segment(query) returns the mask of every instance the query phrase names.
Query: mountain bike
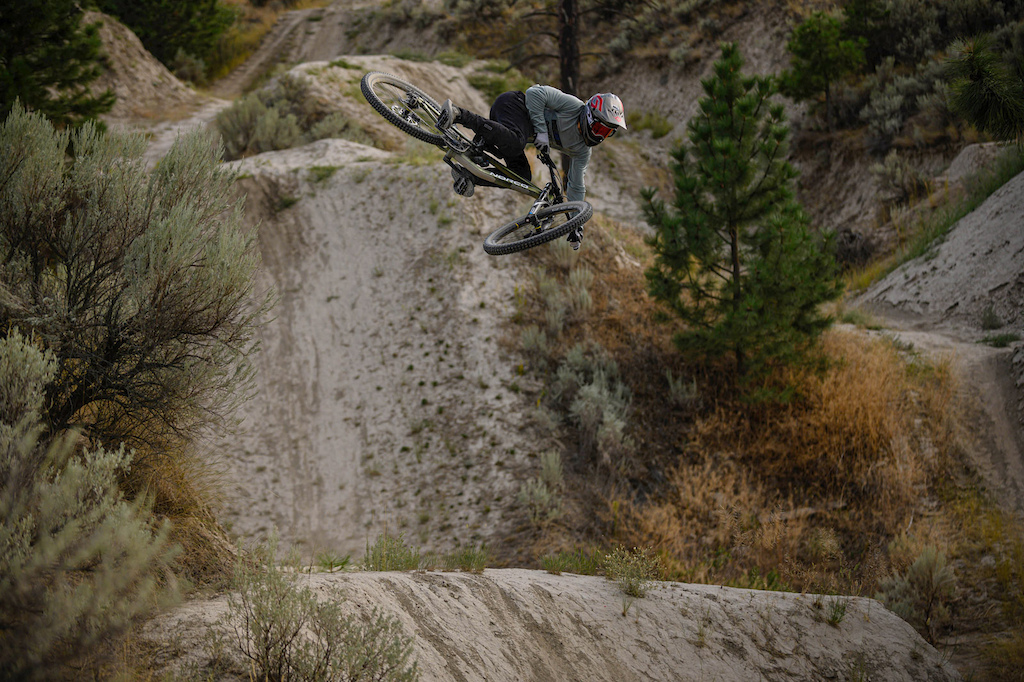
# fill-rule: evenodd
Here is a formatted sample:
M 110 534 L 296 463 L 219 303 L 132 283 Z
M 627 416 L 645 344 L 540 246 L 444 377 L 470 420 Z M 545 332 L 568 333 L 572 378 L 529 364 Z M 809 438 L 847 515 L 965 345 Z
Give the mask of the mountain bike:
M 538 158 L 548 168 L 550 181 L 542 187 L 512 172 L 484 147 L 482 141 L 471 139 L 454 126 L 442 131 L 436 125 L 441 105 L 418 87 L 387 73 L 370 71 L 361 79 L 361 91 L 368 102 L 381 116 L 404 132 L 419 140 L 436 146 L 445 152 L 444 162 L 454 169 L 463 169 L 473 175 L 477 184 L 512 190 L 533 197 L 535 201 L 527 214 L 496 229 L 484 241 L 483 248 L 489 255 L 503 255 L 529 249 L 567 234 L 575 249 L 579 249 L 583 225 L 592 217 L 593 207 L 586 201 L 568 201 L 565 197 L 556 166 L 547 154 L 539 154 Z

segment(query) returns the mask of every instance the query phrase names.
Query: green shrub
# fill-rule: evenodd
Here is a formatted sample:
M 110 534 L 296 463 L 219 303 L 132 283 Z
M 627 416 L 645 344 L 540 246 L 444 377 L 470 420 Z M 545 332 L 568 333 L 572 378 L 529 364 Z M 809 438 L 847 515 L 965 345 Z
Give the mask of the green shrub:
M 989 305 L 982 311 L 980 324 L 983 330 L 990 331 L 1004 327 L 1004 322 L 1001 317 L 997 314 L 992 305 Z
M 558 491 L 552 488 L 543 480 L 539 478 L 531 478 L 521 486 L 517 498 L 520 504 L 526 507 L 527 513 L 532 524 L 539 527 L 558 520 L 562 515 L 562 506 Z
M 699 407 L 702 403 L 696 377 L 688 381 L 684 378 L 675 378 L 670 369 L 666 371 L 666 377 L 669 388 L 669 397 L 673 404 L 680 407 Z
M 530 358 L 541 364 L 545 364 L 550 350 L 547 337 L 544 331 L 540 329 L 537 325 L 529 325 L 521 332 L 521 345 L 524 353 Z
M 173 556 L 168 544 L 169 525 L 151 526 L 146 505 L 125 502 L 117 485 L 131 458 L 124 449 L 75 452 L 77 436 L 74 432 L 47 442 L 41 439 L 43 429 L 38 421 L 44 405 L 44 388 L 51 384 L 57 363 L 53 354 L 39 351 L 14 328 L 0 342 L 0 677 L 7 679 L 53 679 L 59 666 L 75 658 L 94 653 L 94 648 L 124 632 L 134 620 L 150 610 L 161 591 L 158 586 Z M 170 597 L 174 591 L 166 589 L 161 596 Z
M 309 176 L 311 181 L 315 183 L 321 182 L 328 179 L 333 176 L 339 167 L 331 165 L 332 166 L 312 166 L 309 170 Z
M 298 587 L 299 572 L 284 570 L 274 563 L 276 543 L 257 548 L 252 554 L 240 558 L 235 570 L 234 589 L 228 600 L 228 620 L 238 649 L 250 661 L 258 679 L 276 682 L 319 682 L 323 680 L 391 682 L 404 682 L 418 679 L 418 665 L 411 659 L 411 639 L 405 635 L 398 620 L 374 610 L 366 623 L 343 611 L 345 595 L 339 587 L 327 587 L 320 602 L 310 587 Z
M 232 105 L 217 114 L 215 125 L 224 142 L 226 159 L 233 160 L 260 153 L 299 146 L 324 138 L 342 138 L 366 144 L 371 142 L 369 136 L 338 112 L 330 110 L 309 94 L 309 82 L 304 75 L 286 74 L 267 87 L 238 99 Z
M 557 554 L 544 556 L 541 560 L 541 565 L 544 570 L 555 575 L 559 575 L 564 572 L 580 575 L 597 575 L 603 570 L 604 562 L 604 555 L 597 551 L 586 552 L 580 549 L 569 552 L 561 552 Z
M 350 555 L 341 555 L 333 551 L 325 551 L 317 554 L 316 559 L 317 565 L 323 570 L 329 572 L 333 572 L 346 569 L 350 561 Z
M 986 344 L 996 348 L 1004 348 L 1020 340 L 1020 335 L 1012 332 L 1011 332 L 1001 334 L 985 336 L 982 341 Z
M 374 544 L 370 546 L 368 541 L 363 563 L 365 570 L 374 571 L 396 571 L 417 570 L 420 565 L 420 555 L 418 551 L 406 546 L 403 533 L 396 536 L 389 535 L 386 531 L 379 534 Z
M 884 199 L 892 204 L 909 204 L 920 200 L 927 196 L 930 191 L 930 183 L 925 174 L 915 168 L 895 150 L 891 150 L 886 156 L 883 163 L 871 165 L 870 171 L 878 181 Z
M 465 66 L 474 60 L 473 56 L 457 51 L 448 51 L 437 54 L 435 59 L 446 65 L 460 68 Z
M 486 567 L 490 557 L 489 552 L 485 545 L 479 544 L 455 550 L 445 555 L 444 566 L 444 570 L 459 570 L 472 573 L 482 573 Z
M 183 49 L 179 48 L 175 54 L 168 67 L 176 77 L 183 81 L 196 85 L 204 85 L 206 82 L 206 65 L 204 60 L 187 53 Z
M 659 578 L 661 573 L 661 566 L 660 559 L 649 549 L 634 548 L 630 550 L 618 546 L 612 553 L 605 556 L 604 567 L 608 579 L 616 582 L 624 594 L 636 598 L 642 598 L 646 596 L 653 582 Z
M 601 465 L 615 467 L 621 463 L 622 458 L 633 451 L 634 443 L 627 433 L 631 392 L 619 377 L 617 365 L 598 346 L 588 351 L 583 345 L 576 345 L 568 352 L 550 384 L 552 401 L 565 413 L 566 422 L 575 429 L 580 452 L 586 456 L 595 458 Z
M 653 139 L 659 139 L 669 134 L 675 126 L 663 115 L 656 112 L 645 111 L 637 115 L 632 116 L 629 124 L 631 129 L 635 131 L 646 130 L 650 131 Z
M 563 515 L 561 496 L 563 485 L 563 472 L 560 452 L 553 450 L 541 454 L 541 471 L 539 476 L 532 478 L 522 485 L 518 494 L 518 501 L 527 508 L 527 512 L 532 523 L 539 527 L 557 520 Z
M 504 62 L 489 62 L 484 71 L 479 71 L 468 76 L 467 81 L 472 86 L 483 93 L 486 99 L 492 101 L 505 92 L 515 90 L 524 91 L 534 83 Z
M 938 633 L 950 620 L 949 607 L 956 591 L 955 575 L 947 564 L 945 555 L 934 546 L 927 546 L 904 574 L 888 578 L 882 583 L 880 594 L 876 597 L 888 608 L 922 632 L 928 641 L 934 645 Z
M 0 272 L 0 330 L 16 327 L 53 353 L 58 366 L 40 419 L 54 434 L 73 427 L 87 429 L 86 435 L 110 448 L 123 442 L 135 450 L 129 479 L 143 489 L 149 485 L 139 479 L 157 463 L 173 460 L 176 452 L 167 442 L 178 443 L 216 424 L 251 393 L 256 329 L 270 304 L 270 295 L 260 297 L 253 288 L 259 255 L 255 232 L 243 229 L 241 200 L 232 198 L 233 174 L 220 163 L 220 151 L 212 135 L 200 129 L 180 138 L 152 172 L 147 172 L 142 135 L 102 134 L 90 123 L 75 131 L 57 131 L 40 116 L 16 109 L 0 128 L 0 250 L 5 256 Z M 158 495 L 166 477 L 151 480 Z

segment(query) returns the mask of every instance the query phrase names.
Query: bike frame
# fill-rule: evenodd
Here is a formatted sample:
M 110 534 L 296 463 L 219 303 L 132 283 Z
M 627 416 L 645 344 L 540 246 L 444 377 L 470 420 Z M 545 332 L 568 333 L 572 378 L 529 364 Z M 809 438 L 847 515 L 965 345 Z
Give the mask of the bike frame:
M 538 159 L 549 169 L 550 181 L 542 188 L 514 173 L 491 154 L 485 150 L 482 143 L 472 141 L 453 126 L 445 130 L 436 130 L 445 141 L 445 153 L 444 162 L 453 168 L 460 167 L 468 171 L 488 185 L 511 190 L 533 197 L 535 201 L 527 215 L 527 219 L 532 220 L 535 213 L 542 208 L 563 202 L 565 198 L 559 181 L 557 168 L 547 153 L 538 154 Z M 432 103 L 411 95 L 406 103 L 408 109 L 423 108 L 435 123 L 440 112 L 436 110 Z

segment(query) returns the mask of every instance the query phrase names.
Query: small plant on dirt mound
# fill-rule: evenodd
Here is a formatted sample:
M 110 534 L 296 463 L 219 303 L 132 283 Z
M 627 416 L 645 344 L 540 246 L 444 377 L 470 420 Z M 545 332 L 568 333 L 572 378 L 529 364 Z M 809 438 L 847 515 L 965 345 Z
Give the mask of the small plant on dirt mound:
M 347 682 L 404 682 L 419 679 L 416 661 L 411 661 L 411 639 L 405 635 L 399 621 L 374 609 L 365 620 L 345 611 L 345 594 L 339 587 L 327 587 L 319 599 L 310 587 L 299 585 L 300 575 L 294 560 L 289 571 L 275 563 L 275 542 L 240 557 L 235 569 L 234 592 L 229 596 L 227 622 L 237 648 L 255 670 L 257 679 L 278 682 L 318 682 L 324 680 Z
M 404 534 L 390 535 L 386 531 L 379 534 L 373 545 L 367 544 L 363 565 L 365 570 L 376 571 L 396 571 L 415 570 L 420 567 L 421 559 L 419 551 L 408 546 L 405 541 Z
M 611 553 L 606 555 L 603 563 L 606 577 L 618 584 L 623 596 L 622 615 L 626 616 L 630 607 L 635 600 L 646 597 L 654 581 L 661 577 L 661 565 L 658 556 L 649 548 L 634 548 L 630 550 L 618 546 Z
M 945 555 L 934 546 L 928 546 L 903 575 L 892 577 L 883 582 L 878 598 L 891 610 L 920 630 L 931 644 L 936 644 L 938 632 L 950 621 L 950 606 L 956 590 L 956 580 L 951 568 L 947 563 Z

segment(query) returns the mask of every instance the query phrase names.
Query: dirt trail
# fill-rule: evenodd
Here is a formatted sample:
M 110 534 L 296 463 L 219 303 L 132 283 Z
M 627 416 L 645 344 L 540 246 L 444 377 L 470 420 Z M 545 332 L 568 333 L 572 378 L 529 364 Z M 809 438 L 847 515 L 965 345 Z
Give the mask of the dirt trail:
M 302 38 L 299 29 L 313 18 L 321 19 L 325 10 L 321 8 L 290 11 L 282 14 L 271 31 L 263 38 L 257 51 L 241 65 L 225 77 L 213 84 L 209 92 L 218 99 L 231 100 L 240 95 L 258 79 L 273 68 L 293 48 L 294 44 Z
M 995 496 L 1008 508 L 1024 514 L 1024 426 L 1020 409 L 1024 402 L 1024 363 L 1013 359 L 1024 355 L 1024 345 L 1018 340 L 1001 349 L 985 343 L 1001 335 L 1009 340 L 1024 333 L 1024 173 L 1009 181 L 922 256 L 901 266 L 858 297 L 854 303 L 883 319 L 899 339 L 926 354 L 951 358 L 966 391 L 974 398 L 974 442 L 967 444 L 980 473 Z M 971 156 L 970 147 L 963 156 Z
M 1024 396 L 1014 377 L 1012 361 L 1015 351 L 1010 348 L 997 348 L 964 338 L 964 334 L 927 321 L 876 307 L 871 309 L 887 328 L 887 333 L 912 352 L 918 352 L 935 361 L 946 361 L 950 363 L 958 380 L 970 429 L 962 443 L 987 488 L 1004 508 L 1024 515 L 1024 432 L 1020 420 L 1018 406 Z

